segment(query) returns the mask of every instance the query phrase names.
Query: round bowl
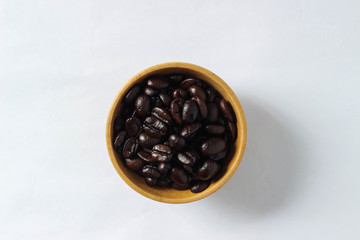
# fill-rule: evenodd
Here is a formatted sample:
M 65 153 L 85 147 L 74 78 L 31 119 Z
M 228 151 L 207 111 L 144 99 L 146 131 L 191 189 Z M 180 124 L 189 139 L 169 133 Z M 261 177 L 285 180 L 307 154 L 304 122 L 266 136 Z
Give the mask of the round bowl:
M 245 150 L 247 133 L 245 116 L 240 103 L 232 89 L 219 77 L 210 71 L 199 66 L 187 63 L 175 62 L 169 62 L 152 66 L 140 72 L 130 79 L 121 89 L 115 98 L 111 106 L 106 123 L 106 140 L 108 152 L 113 165 L 120 176 L 127 184 L 137 192 L 144 196 L 157 201 L 168 203 L 187 203 L 205 198 L 219 189 L 232 177 L 239 165 L 243 156 Z M 170 74 L 177 73 L 191 75 L 199 78 L 210 84 L 214 88 L 232 105 L 237 120 L 237 138 L 227 157 L 224 161 L 223 168 L 207 189 L 199 193 L 193 193 L 189 190 L 180 191 L 172 188 L 157 188 L 149 187 L 145 182 L 143 178 L 125 167 L 120 155 L 114 150 L 113 145 L 114 133 L 113 126 L 115 118 L 118 116 L 122 107 L 122 99 L 130 88 L 135 84 L 141 82 L 148 77 L 155 74 Z

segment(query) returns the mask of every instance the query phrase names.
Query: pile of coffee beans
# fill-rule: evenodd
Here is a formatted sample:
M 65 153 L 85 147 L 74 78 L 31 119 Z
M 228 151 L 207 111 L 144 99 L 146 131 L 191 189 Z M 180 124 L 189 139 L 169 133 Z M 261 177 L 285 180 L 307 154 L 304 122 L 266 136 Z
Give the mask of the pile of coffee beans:
M 232 147 L 237 135 L 235 115 L 231 106 L 216 90 L 203 81 L 195 77 L 178 74 L 171 75 L 155 75 L 147 78 L 144 82 L 134 85 L 127 93 L 123 99 L 121 112 L 114 122 L 115 137 L 113 142 L 115 150 L 119 153 L 126 167 L 144 177 L 146 183 L 152 187 L 172 187 L 179 190 L 190 189 L 194 193 L 203 192 L 208 186 L 221 169 L 223 161 Z

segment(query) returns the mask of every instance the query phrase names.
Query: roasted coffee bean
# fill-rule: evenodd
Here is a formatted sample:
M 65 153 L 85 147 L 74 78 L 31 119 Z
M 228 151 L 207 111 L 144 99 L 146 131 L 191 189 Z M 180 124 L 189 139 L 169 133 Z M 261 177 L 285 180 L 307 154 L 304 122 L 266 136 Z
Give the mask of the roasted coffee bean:
M 155 117 L 159 119 L 163 122 L 168 124 L 170 123 L 172 119 L 170 114 L 163 108 L 156 107 L 152 110 L 151 114 Z
M 156 162 L 154 158 L 153 158 L 151 154 L 151 150 L 148 151 L 144 149 L 140 151 L 137 154 L 142 160 L 149 163 L 154 162 Z
M 232 107 L 230 105 L 225 99 L 221 99 L 219 102 L 219 107 L 222 114 L 224 118 L 228 119 L 229 121 L 234 122 L 235 119 Z
M 148 96 L 144 95 L 139 95 L 141 96 L 138 96 L 135 102 L 135 109 L 137 114 L 141 117 L 143 117 L 147 115 L 150 111 L 150 103 L 151 105 L 150 98 Z
M 198 105 L 199 110 L 200 114 L 200 115 L 204 120 L 207 117 L 208 111 L 207 105 L 205 100 L 202 99 L 198 97 L 194 97 L 191 99 L 195 100 Z
M 187 89 L 191 86 L 198 83 L 198 80 L 194 78 L 188 78 L 184 80 L 183 80 L 180 85 L 181 88 L 186 89 Z
M 152 97 L 158 94 L 158 91 L 152 88 L 147 86 L 146 88 L 145 86 L 144 93 L 144 94 L 150 97 Z
M 208 180 L 215 176 L 219 169 L 219 167 L 218 163 L 212 160 L 206 160 L 202 165 L 197 172 L 199 179 L 204 180 Z
M 213 102 L 215 99 L 217 94 L 215 90 L 213 88 L 209 87 L 209 89 L 208 87 L 206 91 L 207 97 L 207 101 L 209 102 Z
M 140 84 L 138 84 L 136 85 L 129 90 L 127 94 L 126 94 L 124 98 L 124 102 L 127 104 L 133 103 L 141 91 L 141 87 Z
M 237 135 L 237 129 L 235 123 L 231 122 L 232 121 L 227 121 L 227 128 L 229 131 L 231 138 L 232 142 L 233 141 L 236 139 Z
M 126 120 L 125 125 L 127 134 L 131 137 L 135 136 L 140 132 L 141 128 L 141 123 L 139 119 L 135 117 L 131 117 Z
M 182 121 L 186 123 L 193 123 L 197 119 L 199 111 L 198 108 L 197 103 L 193 100 L 188 100 L 184 102 L 184 104 L 182 114 Z
M 159 138 L 150 137 L 149 135 L 144 132 L 138 135 L 140 136 L 138 137 L 139 141 L 138 141 L 140 146 L 142 147 L 151 149 L 153 146 L 159 143 L 161 139 Z
M 172 94 L 173 99 L 180 98 L 184 98 L 182 99 L 186 98 L 187 94 L 186 90 L 179 88 L 177 89 L 175 89 L 172 93 Z
M 184 190 L 185 190 L 189 189 L 189 185 L 185 184 L 186 185 L 179 185 L 174 182 L 172 184 L 172 188 L 176 189 L 177 190 L 181 190 L 179 191 Z
M 168 173 L 172 168 L 172 164 L 170 163 L 164 162 L 162 162 L 158 164 L 158 169 L 160 173 L 164 175 L 168 174 Z
M 123 119 L 118 117 L 118 119 L 117 117 L 114 121 L 114 132 L 117 133 L 123 128 L 124 124 L 124 123 Z
M 159 162 L 167 162 L 171 160 L 172 156 L 173 156 L 172 151 L 170 147 L 163 144 L 158 144 L 154 146 L 151 154 L 154 159 Z
M 134 171 L 140 171 L 144 165 L 145 164 L 143 160 L 139 158 L 136 158 L 132 159 L 125 159 L 125 165 L 130 169 Z
M 161 178 L 157 179 L 157 184 L 155 185 L 162 187 L 168 187 L 170 186 L 172 181 L 168 178 L 159 177 Z
M 144 177 L 157 179 L 158 178 L 162 175 L 160 173 L 157 169 L 156 166 L 150 165 L 145 165 L 142 169 L 142 174 Z
M 209 138 L 203 142 L 203 143 L 201 146 L 201 153 L 205 156 L 207 156 L 219 153 L 219 152 L 224 150 L 226 146 L 226 142 L 221 138 L 217 138 L 213 137 L 215 138 Z
M 180 134 L 180 136 L 186 138 L 190 138 L 195 135 L 196 132 L 200 129 L 201 125 L 200 123 L 192 123 L 194 124 L 189 124 L 184 126 L 181 131 Z
M 195 97 L 200 99 L 204 101 L 206 101 L 206 91 L 205 93 L 204 89 L 197 85 L 193 85 L 188 88 L 188 91 L 192 97 Z
M 180 74 L 177 74 L 169 76 L 169 79 L 174 83 L 180 83 L 184 78 L 184 76 Z
M 147 178 L 146 176 L 145 181 L 145 182 L 148 186 L 152 187 L 156 186 L 158 181 L 156 180 L 158 179 L 152 178 Z
M 185 147 L 186 145 L 185 139 L 184 138 L 174 134 L 172 136 L 171 134 L 168 140 L 169 142 L 169 146 L 173 148 L 178 151 Z
M 209 103 L 207 106 L 208 113 L 206 119 L 207 122 L 216 122 L 218 120 L 219 116 L 219 112 L 218 105 L 215 103 Z
M 138 141 L 136 137 L 132 137 L 128 139 L 127 140 L 124 145 L 123 150 L 123 156 L 126 158 L 130 158 L 136 154 L 138 150 Z
M 160 137 L 165 135 L 167 131 L 167 127 L 166 124 L 157 118 L 153 116 L 150 116 L 145 119 L 143 126 L 144 131 L 150 136 L 153 137 Z
M 159 96 L 160 99 L 164 107 L 165 106 L 167 108 L 169 107 L 172 100 L 170 96 L 168 94 L 164 93 L 160 93 Z
M 196 193 L 202 192 L 203 191 L 209 187 L 210 186 L 210 182 L 208 181 L 197 181 L 199 182 L 195 182 L 191 188 L 190 187 L 191 192 Z
M 182 166 L 186 172 L 192 175 L 193 173 L 193 167 L 192 166 L 183 164 Z M 189 181 L 190 183 L 190 180 Z
M 189 177 L 188 176 L 182 168 L 178 167 L 174 167 L 171 171 L 170 176 L 173 181 L 178 185 L 183 186 L 188 184 Z
M 178 153 L 177 156 L 178 160 L 183 164 L 192 166 L 193 165 L 195 164 L 199 157 L 196 151 L 193 149 L 189 147 L 183 151 Z
M 120 131 L 117 135 L 114 141 L 114 147 L 116 150 L 120 150 L 124 142 L 126 135 L 126 131 L 124 130 L 122 131 Z
M 177 124 L 180 125 L 182 124 L 182 116 L 183 100 L 181 99 L 176 99 L 172 101 L 170 105 L 170 112 L 172 117 Z
M 162 76 L 154 76 L 150 78 L 149 78 L 147 82 L 147 85 L 155 89 L 163 89 L 168 87 L 169 85 L 169 81 L 166 77 Z
M 210 124 L 210 125 L 205 126 L 205 131 L 210 134 L 220 135 L 224 133 L 225 131 L 225 127 L 221 125 Z
M 210 154 L 209 159 L 217 161 L 222 159 L 226 157 L 227 151 L 227 149 L 226 149 L 222 151 L 217 153 L 217 154 L 211 155 Z

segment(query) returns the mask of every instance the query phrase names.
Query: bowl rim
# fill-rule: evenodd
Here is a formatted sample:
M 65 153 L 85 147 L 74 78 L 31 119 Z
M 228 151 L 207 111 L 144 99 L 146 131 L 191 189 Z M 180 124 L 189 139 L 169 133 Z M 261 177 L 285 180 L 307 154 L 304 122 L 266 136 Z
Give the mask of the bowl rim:
M 236 95 L 230 87 L 225 82 L 225 81 L 209 70 L 194 64 L 182 62 L 168 62 L 151 66 L 138 73 L 127 81 L 118 92 L 113 100 L 107 117 L 105 135 L 108 154 L 113 165 L 119 175 L 125 182 L 129 186 L 138 193 L 153 200 L 165 203 L 186 203 L 196 201 L 204 198 L 212 194 L 222 187 L 233 175 L 236 171 L 243 157 L 245 151 L 247 136 L 247 129 L 245 115 L 241 105 Z M 112 142 L 111 134 L 113 130 L 112 121 L 118 103 L 124 95 L 124 91 L 134 84 L 139 79 L 146 75 L 150 74 L 152 72 L 168 68 L 179 68 L 188 69 L 192 71 L 199 72 L 204 75 L 206 75 L 218 82 L 231 98 L 231 105 L 239 110 L 239 116 L 237 116 L 237 124 L 240 124 L 241 134 L 238 133 L 239 146 L 239 150 L 235 156 L 235 153 L 231 161 L 236 161 L 234 165 L 216 182 L 216 186 L 199 193 L 186 197 L 177 199 L 157 196 L 139 187 L 129 178 L 123 172 L 117 162 Z

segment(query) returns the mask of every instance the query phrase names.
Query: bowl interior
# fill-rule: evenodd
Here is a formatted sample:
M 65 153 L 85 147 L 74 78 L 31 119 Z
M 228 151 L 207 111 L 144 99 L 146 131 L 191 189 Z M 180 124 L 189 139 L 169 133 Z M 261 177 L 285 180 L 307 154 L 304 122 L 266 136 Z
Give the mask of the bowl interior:
M 125 84 L 116 97 L 109 113 L 106 130 L 106 138 L 109 155 L 116 170 L 128 185 L 141 194 L 154 200 L 170 203 L 183 203 L 198 200 L 207 196 L 219 189 L 233 174 L 236 170 L 240 162 L 245 149 L 246 135 L 246 124 L 244 114 L 240 104 L 235 94 L 225 82 L 213 73 L 205 69 L 195 65 L 183 63 L 167 63 L 165 64 L 156 65 L 145 70 L 136 75 Z M 189 190 L 180 191 L 172 188 L 154 188 L 150 187 L 145 183 L 143 178 L 126 168 L 121 159 L 121 156 L 114 151 L 112 144 L 114 137 L 113 124 L 115 119 L 120 113 L 122 106 L 122 99 L 126 93 L 134 84 L 139 83 L 148 77 L 155 74 L 170 74 L 172 73 L 179 73 L 194 76 L 203 80 L 213 86 L 233 107 L 237 121 L 237 139 L 224 162 L 222 170 L 212 182 L 210 186 L 203 192 L 194 194 Z

